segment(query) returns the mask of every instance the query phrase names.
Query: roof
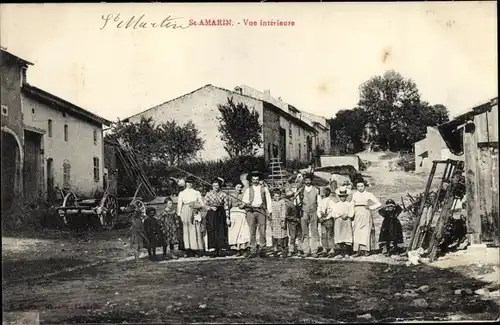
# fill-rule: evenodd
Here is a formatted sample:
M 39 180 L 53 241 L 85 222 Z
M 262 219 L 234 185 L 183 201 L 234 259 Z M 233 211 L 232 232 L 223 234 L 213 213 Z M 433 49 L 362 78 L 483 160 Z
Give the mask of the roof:
M 123 120 L 123 121 L 127 121 L 131 118 L 142 114 L 146 112 L 157 108 L 163 105 L 182 98 L 190 95 L 202 89 L 207 88 L 212 88 L 224 91 L 233 94 L 253 99 L 259 101 L 263 102 L 265 107 L 268 108 L 290 120 L 291 120 L 296 124 L 301 126 L 306 129 L 310 130 L 312 132 L 317 133 L 316 129 L 304 121 L 299 118 L 294 116 L 271 103 L 261 99 L 250 96 L 234 91 L 220 87 L 212 85 L 213 84 L 208 84 L 190 92 L 152 107 L 141 112 L 135 114 Z
M 456 117 L 452 120 L 448 122 L 442 124 L 437 127 L 448 148 L 453 154 L 458 155 L 462 155 L 464 151 L 463 144 L 463 129 L 461 126 L 465 124 L 468 120 L 473 120 L 474 116 L 482 114 L 491 111 L 492 107 L 498 104 L 498 96 L 489 101 L 473 108 L 469 111 Z
M 66 112 L 85 120 L 95 124 L 110 126 L 112 122 L 65 100 L 54 95 L 48 92 L 36 87 L 26 83 L 22 88 L 22 92 L 27 96 L 49 105 L 54 106 L 61 111 Z
M 23 66 L 34 65 L 34 64 L 6 50 L 8 49 L 3 47 L 1 49 L 2 56 L 4 54 L 6 54 L 18 62 Z

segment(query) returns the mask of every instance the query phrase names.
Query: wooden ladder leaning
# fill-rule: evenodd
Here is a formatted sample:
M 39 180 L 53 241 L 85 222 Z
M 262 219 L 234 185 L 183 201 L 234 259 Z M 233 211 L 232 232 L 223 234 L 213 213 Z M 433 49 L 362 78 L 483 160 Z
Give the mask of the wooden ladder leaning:
M 270 183 L 271 181 L 270 187 L 273 188 L 283 188 L 283 187 L 287 181 L 287 175 L 286 170 L 282 169 L 282 164 L 279 158 L 271 158 L 270 161 Z

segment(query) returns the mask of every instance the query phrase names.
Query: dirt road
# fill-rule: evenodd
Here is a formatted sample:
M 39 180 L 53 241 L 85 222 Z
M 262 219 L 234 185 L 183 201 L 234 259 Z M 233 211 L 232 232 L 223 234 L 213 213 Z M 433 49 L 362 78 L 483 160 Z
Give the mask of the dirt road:
M 124 323 L 143 322 L 168 323 L 189 322 L 246 323 L 280 322 L 305 323 L 414 320 L 451 319 L 497 319 L 499 314 L 498 293 L 498 270 L 498 259 L 492 258 L 484 262 L 463 257 L 460 263 L 438 261 L 435 265 L 421 265 L 408 267 L 396 260 L 375 256 L 348 261 L 342 260 L 282 259 L 277 258 L 182 260 L 155 263 L 144 260 L 137 262 L 124 260 L 132 254 L 127 247 L 127 230 L 80 234 L 52 231 L 23 234 L 10 234 L 2 238 L 2 253 L 4 294 L 3 312 L 38 311 L 41 323 Z M 383 201 L 388 198 L 396 199 L 402 195 L 421 191 L 426 177 L 400 172 L 390 172 L 382 166 L 373 165 L 365 173 L 373 193 Z M 380 225 L 381 219 L 376 217 L 375 223 Z M 70 271 L 60 272 L 70 266 Z

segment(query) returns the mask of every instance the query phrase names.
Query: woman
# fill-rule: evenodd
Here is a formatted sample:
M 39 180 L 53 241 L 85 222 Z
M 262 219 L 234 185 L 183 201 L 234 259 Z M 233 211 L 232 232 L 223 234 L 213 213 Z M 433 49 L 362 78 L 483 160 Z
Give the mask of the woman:
M 205 197 L 205 204 L 207 208 L 206 221 L 206 225 L 208 249 L 214 249 L 214 254 L 210 257 L 216 257 L 221 256 L 221 249 L 228 249 L 228 224 L 230 223 L 229 216 L 229 203 L 227 195 L 221 191 L 221 187 L 224 181 L 220 178 L 216 178 L 212 183 L 212 190 L 207 193 Z
M 200 210 L 203 206 L 203 201 L 200 192 L 193 189 L 194 177 L 188 177 L 185 181 L 185 189 L 179 193 L 177 205 L 177 213 L 180 217 L 182 222 L 183 244 L 183 248 L 185 249 L 188 256 L 192 257 L 194 256 L 199 257 L 204 250 L 204 245 L 201 228 L 201 217 Z
M 348 196 L 350 195 L 350 190 L 345 186 L 337 188 L 335 192 L 339 200 L 339 201 L 334 204 L 334 239 L 335 243 L 339 248 L 341 254 L 336 256 L 348 257 L 352 246 L 353 239 L 352 224 L 352 220 L 354 216 L 354 207 L 351 201 L 347 201 Z
M 236 246 L 238 256 L 243 255 L 247 245 L 250 240 L 250 232 L 248 224 L 246 218 L 246 211 L 241 208 L 242 203 L 243 191 L 243 184 L 240 182 L 238 182 L 235 187 L 236 192 L 235 196 L 231 198 L 230 203 L 230 223 L 228 233 L 228 240 L 230 246 Z
M 370 252 L 379 248 L 375 237 L 375 229 L 373 219 L 371 212 L 381 207 L 381 204 L 377 198 L 371 193 L 366 190 L 367 183 L 359 176 L 355 181 L 357 191 L 352 194 L 352 201 L 354 205 L 353 236 L 353 251 L 356 252 L 353 257 L 370 255 Z

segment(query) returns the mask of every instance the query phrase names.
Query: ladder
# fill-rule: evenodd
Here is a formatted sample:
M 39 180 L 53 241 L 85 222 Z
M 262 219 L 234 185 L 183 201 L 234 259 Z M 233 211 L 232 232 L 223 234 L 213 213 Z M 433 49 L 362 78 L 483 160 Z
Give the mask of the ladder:
M 282 169 L 282 164 L 279 158 L 271 158 L 270 161 L 270 187 L 273 188 L 282 187 L 286 184 L 287 180 L 287 175 L 286 170 Z

